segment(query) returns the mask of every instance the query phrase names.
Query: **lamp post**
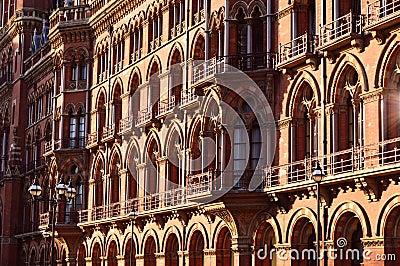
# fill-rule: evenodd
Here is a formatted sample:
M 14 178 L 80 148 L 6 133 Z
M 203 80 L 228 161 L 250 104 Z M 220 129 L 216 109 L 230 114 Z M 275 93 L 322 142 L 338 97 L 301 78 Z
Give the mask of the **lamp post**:
M 312 173 L 312 179 L 316 182 L 317 190 L 317 196 L 316 194 L 317 200 L 317 210 L 316 208 L 317 216 L 316 237 L 317 246 L 316 247 L 316 265 L 319 266 L 320 264 L 320 234 L 319 230 L 320 220 L 320 184 L 323 179 L 325 176 L 321 167 L 318 161 L 317 160 L 316 166 L 313 172 Z
M 28 190 L 31 195 L 32 195 L 34 200 L 39 201 L 47 201 L 51 203 L 52 209 L 52 213 L 51 222 L 52 226 L 51 231 L 51 246 L 50 261 L 50 265 L 53 266 L 54 264 L 55 237 L 55 223 L 56 209 L 59 202 L 61 201 L 60 197 L 64 195 L 69 200 L 75 197 L 76 193 L 76 189 L 72 185 L 72 180 L 70 179 L 68 187 L 65 183 L 63 177 L 60 178 L 59 182 L 55 188 L 55 192 L 53 198 L 48 200 L 40 197 L 42 193 L 42 189 L 36 176 L 33 183 Z
M 130 255 L 129 253 L 130 257 L 129 260 L 130 264 L 128 265 L 132 266 L 133 252 L 133 228 L 135 220 L 138 214 L 137 213 L 137 212 L 132 210 L 128 215 L 130 219 L 131 225 L 131 238 Z

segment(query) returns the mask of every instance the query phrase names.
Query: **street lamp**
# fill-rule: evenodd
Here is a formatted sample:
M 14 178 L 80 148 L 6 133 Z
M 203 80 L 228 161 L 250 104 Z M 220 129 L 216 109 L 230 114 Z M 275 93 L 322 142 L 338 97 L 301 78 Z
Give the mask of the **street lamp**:
M 317 244 L 316 251 L 316 265 L 319 266 L 320 264 L 320 241 L 319 237 L 320 233 L 319 227 L 320 223 L 320 184 L 323 179 L 325 175 L 318 161 L 317 160 L 316 165 L 316 166 L 313 172 L 312 173 L 312 179 L 316 182 L 317 188 L 317 196 L 316 194 L 317 200 L 317 217 L 316 236 L 316 240 Z
M 54 257 L 55 243 L 55 224 L 56 208 L 58 204 L 61 200 L 60 198 L 63 194 L 69 200 L 75 197 L 76 193 L 76 189 L 72 185 L 72 180 L 70 179 L 68 187 L 64 182 L 64 178 L 61 177 L 55 189 L 56 191 L 52 199 L 44 199 L 40 197 L 42 193 L 42 189 L 36 176 L 33 183 L 28 190 L 31 195 L 32 195 L 34 200 L 43 201 L 47 201 L 51 203 L 52 209 L 52 218 L 51 216 L 52 221 L 51 244 L 50 265 L 53 266 L 54 264 L 54 260 L 53 255 Z
M 137 212 L 132 210 L 128 215 L 129 218 L 131 222 L 131 238 L 130 255 L 130 260 L 129 258 L 130 264 L 128 265 L 132 266 L 133 252 L 133 228 L 135 220 L 136 219 L 138 215 Z

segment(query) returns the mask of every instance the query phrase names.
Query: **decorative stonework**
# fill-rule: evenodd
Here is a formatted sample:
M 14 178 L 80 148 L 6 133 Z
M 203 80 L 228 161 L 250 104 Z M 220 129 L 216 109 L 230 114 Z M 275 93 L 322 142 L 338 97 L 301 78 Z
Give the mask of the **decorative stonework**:
M 368 103 L 377 101 L 381 99 L 383 94 L 383 88 L 379 88 L 372 91 L 366 92 L 360 95 L 360 97 L 363 101 L 364 103 Z
M 361 240 L 364 247 L 365 248 L 383 248 L 384 246 L 384 238 L 380 237 L 373 237 L 371 238 L 362 238 Z

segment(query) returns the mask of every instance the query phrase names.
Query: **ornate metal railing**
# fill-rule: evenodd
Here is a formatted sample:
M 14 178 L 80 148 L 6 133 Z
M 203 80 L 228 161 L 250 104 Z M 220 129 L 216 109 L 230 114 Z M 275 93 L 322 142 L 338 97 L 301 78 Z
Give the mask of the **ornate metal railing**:
M 53 28 L 59 23 L 67 22 L 68 21 L 75 22 L 80 21 L 84 21 L 88 20 L 91 14 L 90 6 L 84 3 L 79 4 L 81 5 L 71 6 L 64 6 L 59 8 L 54 12 L 50 15 L 50 27 Z
M 351 12 L 338 18 L 331 22 L 325 25 L 321 26 L 320 31 L 320 40 L 319 45 L 322 46 L 334 41 L 342 37 L 352 34 L 361 34 L 363 25 L 363 19 L 361 15 L 356 15 Z
M 345 150 L 319 157 L 309 158 L 291 163 L 277 166 L 269 167 L 265 169 L 265 175 L 264 182 L 265 188 L 279 186 L 306 181 L 310 179 L 316 161 L 319 161 L 324 171 L 327 176 L 332 176 L 364 170 L 377 170 L 385 166 L 400 163 L 400 138 L 396 138 L 378 143 L 360 147 Z
M 223 71 L 224 61 L 223 59 L 217 59 L 217 57 L 208 60 L 193 67 L 193 73 L 192 82 L 193 84 L 206 79 L 214 75 Z
M 134 117 L 132 116 L 128 116 L 130 117 L 124 118 L 120 120 L 119 133 L 123 133 L 133 128 L 134 124 Z
M 90 146 L 96 144 L 98 141 L 98 136 L 99 134 L 96 130 L 95 132 L 89 133 L 87 139 L 87 144 L 85 145 Z
M 229 66 L 232 66 L 240 70 L 245 71 L 252 71 L 256 70 L 265 69 L 270 70 L 275 69 L 276 65 L 276 61 L 277 53 L 267 52 L 265 53 L 253 53 L 249 54 L 231 55 L 221 58 L 224 60 L 218 60 L 225 63 L 225 67 L 220 69 L 226 72 L 230 70 Z
M 168 112 L 173 109 L 176 105 L 175 96 L 173 95 L 164 100 L 160 100 L 158 108 L 158 115 L 162 115 Z
M 184 30 L 186 26 L 186 22 L 184 21 L 182 21 L 182 22 L 176 25 L 174 26 L 176 27 L 171 28 L 170 32 L 171 36 L 171 38 L 173 38 L 181 34 Z
M 139 125 L 144 123 L 150 120 L 152 115 L 152 109 L 151 107 L 147 107 L 142 110 L 138 111 L 138 116 L 137 118 L 136 125 Z
M 199 96 L 195 93 L 194 89 L 187 89 L 189 90 L 182 91 L 181 98 L 181 102 L 180 104 L 181 106 L 184 105 L 197 101 L 198 97 Z
M 116 132 L 116 126 L 115 124 L 111 124 L 111 125 L 103 127 L 102 138 L 103 140 L 106 139 L 110 138 L 114 136 L 115 136 Z
M 315 49 L 318 45 L 318 36 L 314 35 L 311 35 L 306 33 L 306 34 L 300 36 L 286 43 L 280 44 L 279 53 L 279 63 L 283 63 L 288 61 L 298 56 L 316 52 L 315 51 Z
M 367 13 L 367 25 L 370 25 L 377 22 L 381 21 L 390 16 L 397 14 L 400 10 L 400 0 L 397 0 L 387 1 L 378 0 L 368 4 Z

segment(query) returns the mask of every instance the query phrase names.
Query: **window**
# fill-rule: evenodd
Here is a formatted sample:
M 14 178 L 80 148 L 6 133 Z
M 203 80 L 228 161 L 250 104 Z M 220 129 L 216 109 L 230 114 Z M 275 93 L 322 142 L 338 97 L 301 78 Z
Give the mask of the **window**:
M 80 115 L 79 120 L 78 135 L 79 147 L 82 148 L 85 146 L 85 117 L 82 115 Z
M 248 156 L 247 148 L 247 144 L 246 140 L 247 132 L 244 126 L 239 122 L 237 122 L 237 123 L 234 130 L 234 143 L 233 147 L 234 151 L 233 155 L 234 184 L 237 188 L 241 186 L 241 184 L 237 182 L 239 181 L 242 172 L 246 169 Z
M 70 148 L 75 147 L 76 143 L 77 129 L 77 121 L 76 117 L 70 117 L 69 128 Z
M 41 119 L 42 118 L 43 104 L 43 97 L 41 97 L 38 99 L 37 106 L 37 120 Z
M 257 165 L 260 159 L 262 145 L 261 132 L 260 128 L 257 126 L 258 127 L 253 127 L 251 134 L 251 150 L 250 165 L 252 170 L 256 170 Z

